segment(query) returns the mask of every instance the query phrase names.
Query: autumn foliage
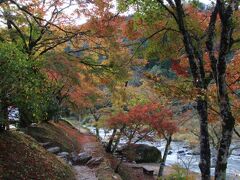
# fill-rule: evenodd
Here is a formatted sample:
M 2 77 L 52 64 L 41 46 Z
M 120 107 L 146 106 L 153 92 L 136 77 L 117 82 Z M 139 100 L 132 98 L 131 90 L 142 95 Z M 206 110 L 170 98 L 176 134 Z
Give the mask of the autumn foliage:
M 127 113 L 123 113 L 123 112 L 117 114 L 111 117 L 107 122 L 107 123 L 109 127 L 118 128 L 124 125 L 130 128 L 131 129 L 138 127 L 139 132 L 140 131 L 144 131 L 144 132 L 153 130 L 157 132 L 159 136 L 164 136 L 162 135 L 166 133 L 171 135 L 177 131 L 178 130 L 176 122 L 173 121 L 173 113 L 168 109 L 163 106 L 156 103 L 148 103 L 150 104 L 141 105 L 141 104 L 134 107 Z

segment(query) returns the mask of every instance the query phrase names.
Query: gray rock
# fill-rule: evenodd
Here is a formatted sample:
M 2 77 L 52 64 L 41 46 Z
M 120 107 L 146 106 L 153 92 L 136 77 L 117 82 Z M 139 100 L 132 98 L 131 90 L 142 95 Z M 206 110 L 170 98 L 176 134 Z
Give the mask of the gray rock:
M 92 159 L 92 156 L 85 152 L 83 152 L 77 155 L 74 153 L 72 153 L 72 155 L 71 160 L 73 165 L 81 165 L 85 164 L 90 160 Z
M 33 123 L 29 126 L 33 127 L 37 127 L 37 124 L 35 123 Z
M 101 164 L 103 161 L 104 160 L 103 157 L 98 157 L 96 158 L 92 158 L 92 159 L 88 161 L 86 165 L 89 167 L 95 167 Z
M 146 166 L 141 167 L 143 168 L 143 173 L 148 175 L 153 176 L 154 172 L 154 170 Z
M 170 149 L 168 152 L 168 155 L 171 155 L 173 153 Z
M 56 154 L 60 152 L 60 147 L 50 147 L 52 148 L 48 148 L 47 151 L 52 153 Z
M 200 149 L 198 148 L 194 148 L 192 151 L 192 155 L 200 155 Z
M 79 155 L 75 152 L 71 152 L 70 155 L 71 159 L 72 158 L 76 156 L 77 156 Z
M 161 153 L 156 147 L 143 144 L 132 144 L 122 150 L 123 154 L 127 157 L 127 159 L 131 161 L 135 161 L 137 163 L 149 163 L 160 162 L 161 158 Z
M 182 154 L 186 152 L 184 150 L 180 150 L 176 152 L 179 154 Z
M 194 151 L 193 150 L 192 155 L 200 155 L 200 152 L 196 151 Z
M 62 158 L 66 158 L 66 160 L 69 156 L 69 153 L 67 152 L 60 152 L 56 155 Z
M 42 143 L 38 143 L 45 148 L 48 148 L 51 144 L 51 142 L 46 142 Z

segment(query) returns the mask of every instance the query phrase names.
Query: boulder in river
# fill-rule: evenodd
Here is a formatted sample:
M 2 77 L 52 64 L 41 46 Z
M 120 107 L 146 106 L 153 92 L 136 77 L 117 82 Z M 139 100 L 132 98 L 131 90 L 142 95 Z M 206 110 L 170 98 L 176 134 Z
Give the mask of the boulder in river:
M 137 162 L 138 163 L 151 163 L 160 162 L 161 158 L 161 151 L 156 148 L 156 147 L 143 144 L 130 144 L 130 145 L 124 148 L 122 152 L 126 156 L 128 160 Z
M 168 152 L 168 155 L 171 155 L 173 153 L 170 149 Z
M 194 148 L 192 151 L 192 155 L 200 155 L 200 149 L 198 148 Z
M 179 154 L 185 154 L 185 150 L 180 150 L 176 152 Z

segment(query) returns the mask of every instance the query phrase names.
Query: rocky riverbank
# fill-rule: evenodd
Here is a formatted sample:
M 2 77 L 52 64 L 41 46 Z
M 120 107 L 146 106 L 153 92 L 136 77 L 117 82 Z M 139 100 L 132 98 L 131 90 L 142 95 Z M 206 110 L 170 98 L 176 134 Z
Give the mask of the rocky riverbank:
M 199 160 L 199 148 L 197 147 L 192 148 L 188 142 L 184 141 L 173 141 L 170 148 L 166 162 L 166 166 L 172 166 L 177 164 L 188 171 L 194 172 L 196 173 L 200 173 L 200 170 L 198 166 Z M 228 160 L 227 177 L 235 180 L 240 179 L 240 149 L 238 148 L 234 149 L 235 147 L 239 147 L 240 146 L 240 142 L 235 141 L 237 142 L 233 142 L 231 147 L 233 150 L 231 155 Z M 149 141 L 141 141 L 137 143 L 141 144 L 145 144 L 151 146 L 153 146 L 157 148 L 162 152 L 164 151 L 165 144 L 165 140 L 158 140 L 153 142 Z M 103 129 L 99 129 L 99 134 L 102 141 L 102 142 L 106 142 L 110 136 L 111 135 L 111 131 L 107 131 Z M 214 166 L 216 154 L 214 150 L 212 150 L 212 169 L 211 167 L 212 175 L 214 172 Z M 120 148 L 126 144 L 126 139 L 121 139 L 119 144 L 119 148 Z M 94 134 L 96 133 L 95 128 L 90 126 L 91 127 L 85 126 Z

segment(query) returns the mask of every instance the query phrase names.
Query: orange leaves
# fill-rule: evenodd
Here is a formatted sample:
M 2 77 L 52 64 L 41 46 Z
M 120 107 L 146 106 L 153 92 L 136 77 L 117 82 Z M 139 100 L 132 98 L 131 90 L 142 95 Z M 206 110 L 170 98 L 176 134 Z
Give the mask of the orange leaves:
M 55 84 L 59 86 L 60 90 L 60 95 L 65 98 L 63 104 L 68 107 L 73 108 L 73 110 L 81 108 L 87 108 L 91 107 L 100 96 L 100 91 L 96 85 L 96 81 L 99 79 L 89 72 L 85 65 L 79 64 L 79 61 L 76 59 L 71 59 L 67 56 L 58 52 L 53 54 L 54 55 L 49 55 L 47 64 L 45 68 L 45 71 L 50 81 Z
M 132 126 L 137 124 L 139 125 L 143 125 L 147 126 L 151 129 L 153 129 L 158 132 L 159 135 L 162 135 L 164 133 L 172 134 L 176 132 L 177 131 L 177 127 L 176 123 L 172 120 L 173 116 L 172 111 L 168 109 L 163 106 L 156 103 L 151 103 L 143 105 L 138 105 L 134 107 L 127 113 L 120 113 L 110 118 L 107 123 L 111 127 L 116 127 L 124 125 L 128 126 Z
M 239 123 L 240 107 L 240 98 L 239 94 L 240 86 L 240 65 L 239 67 L 240 61 L 240 52 L 235 52 L 235 53 L 232 59 L 228 60 L 226 75 L 226 82 L 228 89 L 228 94 L 230 99 L 231 109 L 234 116 Z M 212 122 L 216 122 L 220 117 L 220 111 L 218 107 L 218 103 L 217 90 L 216 84 L 210 84 L 208 88 L 207 96 L 208 98 L 208 102 L 210 107 L 209 110 L 209 121 Z
M 136 26 L 134 21 L 131 18 L 130 20 L 126 20 L 124 21 L 126 22 L 122 23 L 121 28 L 123 32 L 123 36 L 128 38 L 130 40 L 136 40 L 142 37 L 143 37 L 143 35 L 141 31 L 140 33 L 140 29 L 135 27 Z
M 185 77 L 189 77 L 189 73 L 188 70 L 189 68 L 188 63 L 188 59 L 185 57 L 182 58 L 178 60 L 172 60 L 172 65 L 171 69 L 179 75 Z
M 88 87 L 86 88 L 88 89 L 84 89 L 87 87 L 79 86 L 81 85 L 77 86 L 76 86 L 71 89 L 69 93 L 69 98 L 72 103 L 74 103 L 75 106 L 77 106 L 77 108 L 88 108 L 92 106 L 92 103 L 90 97 L 94 92 L 94 89 L 92 87 Z
M 231 91 L 239 90 L 240 88 L 240 65 L 239 67 L 240 61 L 240 52 L 236 52 L 235 56 L 234 57 L 231 61 L 227 68 L 227 80 L 229 87 Z
M 123 20 L 123 18 L 116 15 L 112 12 L 112 0 L 92 0 L 94 1 L 90 1 L 87 3 L 79 3 L 79 9 L 82 10 L 85 17 L 89 18 L 88 22 L 83 26 L 86 26 L 99 37 L 108 37 L 114 35 L 111 33 L 116 33 L 119 29 L 120 25 Z
M 126 124 L 127 124 L 128 120 L 128 118 L 127 114 L 123 113 L 118 113 L 117 115 L 113 116 L 107 121 L 107 125 L 112 128 L 117 128 L 122 126 Z
M 195 7 L 189 4 L 185 6 L 185 10 L 187 15 L 188 15 L 188 18 L 192 18 L 190 20 L 191 25 L 195 26 L 196 25 L 201 29 L 196 29 L 199 30 L 205 30 L 208 26 L 210 18 L 210 11 L 202 11 Z

